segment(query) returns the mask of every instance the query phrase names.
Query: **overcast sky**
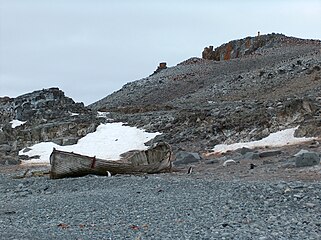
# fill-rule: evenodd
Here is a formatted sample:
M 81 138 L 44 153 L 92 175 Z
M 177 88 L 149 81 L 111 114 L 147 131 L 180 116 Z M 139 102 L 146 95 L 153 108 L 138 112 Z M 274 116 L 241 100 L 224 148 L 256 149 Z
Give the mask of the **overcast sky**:
M 196 56 L 200 57 L 204 47 L 210 45 L 218 46 L 231 40 L 256 35 L 258 30 L 262 34 L 274 32 L 304 38 L 321 39 L 321 0 L 223 0 L 121 0 L 0 0 L 0 96 L 14 97 L 35 90 L 52 87 L 58 87 L 75 100 L 89 104 L 119 89 L 127 82 L 146 77 L 155 70 L 159 62 L 166 61 L 170 67 L 190 57 Z

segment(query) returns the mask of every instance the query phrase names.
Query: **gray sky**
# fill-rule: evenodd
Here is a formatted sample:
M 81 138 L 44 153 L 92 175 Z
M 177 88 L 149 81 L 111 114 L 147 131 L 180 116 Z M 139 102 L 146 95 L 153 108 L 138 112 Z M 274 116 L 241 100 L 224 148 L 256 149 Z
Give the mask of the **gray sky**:
M 258 30 L 262 34 L 274 32 L 304 38 L 321 39 L 321 0 L 271 0 L 267 1 L 253 0 L 227 0 L 223 1 L 207 0 L 100 0 L 0 0 L 0 96 L 14 97 L 35 90 L 51 87 L 58 87 L 75 100 L 89 104 L 119 89 L 127 82 L 136 80 L 147 76 L 155 70 L 159 62 L 166 61 L 170 67 L 190 57 L 196 56 L 200 57 L 204 47 L 210 45 L 218 46 L 231 40 L 256 35 Z

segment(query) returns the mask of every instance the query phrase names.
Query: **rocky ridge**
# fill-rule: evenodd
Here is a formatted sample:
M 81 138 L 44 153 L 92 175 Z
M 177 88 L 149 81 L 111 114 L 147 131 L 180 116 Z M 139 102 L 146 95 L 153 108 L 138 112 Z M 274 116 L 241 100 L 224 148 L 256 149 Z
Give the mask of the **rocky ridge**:
M 51 88 L 32 92 L 15 98 L 4 97 L 0 99 L 0 164 L 14 164 L 19 163 L 18 151 L 24 148 L 40 142 L 51 141 L 61 145 L 67 145 L 76 143 L 78 139 L 94 131 L 102 119 L 97 118 L 97 112 L 86 108 L 83 103 L 75 103 L 72 99 L 65 96 L 63 92 L 57 88 Z M 23 124 L 13 128 L 11 121 L 18 120 Z
M 203 59 L 219 61 L 228 60 L 247 57 L 253 55 L 262 55 L 267 53 L 267 51 L 275 49 L 277 47 L 285 47 L 290 45 L 307 44 L 311 44 L 314 40 L 300 39 L 286 36 L 282 34 L 275 34 L 275 33 L 264 35 L 259 34 L 255 37 L 247 37 L 243 39 L 234 40 L 220 46 L 214 49 L 213 50 L 213 46 L 205 47 L 202 53 L 202 57 Z M 319 41 L 315 41 L 316 43 Z

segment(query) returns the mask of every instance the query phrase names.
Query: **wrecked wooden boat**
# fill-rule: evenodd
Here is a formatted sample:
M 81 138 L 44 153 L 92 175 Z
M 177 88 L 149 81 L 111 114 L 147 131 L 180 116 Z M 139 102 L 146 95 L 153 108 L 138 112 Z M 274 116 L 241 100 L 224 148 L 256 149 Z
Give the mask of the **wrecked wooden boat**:
M 127 174 L 150 173 L 156 173 L 167 172 L 171 170 L 172 163 L 171 162 L 172 151 L 170 145 L 164 142 L 160 142 L 153 145 L 146 150 L 136 150 L 127 152 L 121 155 L 121 160 L 106 160 L 70 152 L 61 151 L 54 148 L 50 156 L 50 162 L 51 166 L 50 175 L 50 179 L 55 179 L 67 177 L 74 177 L 83 176 L 89 174 L 102 175 Z

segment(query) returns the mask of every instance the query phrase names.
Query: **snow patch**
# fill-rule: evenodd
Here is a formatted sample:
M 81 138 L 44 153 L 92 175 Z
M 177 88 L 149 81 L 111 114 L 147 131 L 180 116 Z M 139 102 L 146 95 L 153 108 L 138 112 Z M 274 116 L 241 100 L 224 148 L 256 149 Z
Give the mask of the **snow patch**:
M 228 151 L 233 151 L 237 149 L 245 147 L 248 148 L 264 147 L 267 146 L 272 147 L 276 147 L 288 145 L 292 145 L 308 141 L 314 140 L 316 138 L 298 138 L 294 137 L 295 130 L 299 128 L 298 127 L 294 127 L 296 128 L 287 129 L 272 133 L 267 137 L 257 141 L 229 144 L 220 144 L 215 146 L 213 150 L 215 151 L 213 152 L 220 152 L 222 153 Z
M 107 120 L 111 120 L 113 119 L 109 118 L 110 112 L 103 112 L 97 111 L 97 117 L 101 118 L 105 118 Z
M 24 152 L 24 149 L 19 152 L 19 155 L 26 155 L 30 157 L 39 155 L 40 159 L 34 159 L 22 161 L 22 164 L 49 164 L 49 157 L 54 147 L 55 149 L 64 151 L 73 152 L 89 156 L 95 156 L 98 158 L 109 160 L 119 160 L 122 153 L 132 150 L 146 150 L 148 147 L 143 144 L 162 133 L 148 133 L 141 129 L 135 127 L 125 126 L 121 123 L 109 123 L 105 124 L 102 124 L 97 127 L 96 131 L 87 135 L 79 140 L 77 144 L 66 146 L 61 146 L 51 142 L 43 142 L 29 147 L 30 151 Z
M 26 123 L 26 121 L 14 120 L 10 121 L 11 125 L 12 123 L 11 127 L 14 128 L 15 128 L 22 125 Z
M 103 112 L 97 111 L 97 117 L 106 117 L 111 113 L 109 112 Z

